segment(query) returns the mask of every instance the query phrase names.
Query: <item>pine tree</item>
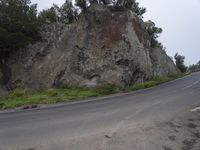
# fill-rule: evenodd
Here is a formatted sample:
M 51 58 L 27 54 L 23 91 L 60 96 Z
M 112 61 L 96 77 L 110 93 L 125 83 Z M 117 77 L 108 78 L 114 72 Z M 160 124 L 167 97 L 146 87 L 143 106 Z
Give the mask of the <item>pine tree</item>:
M 31 4 L 31 0 L 1 0 L 0 3 L 0 56 L 3 57 L 11 52 L 19 49 L 24 47 L 30 43 L 32 43 L 38 40 L 39 38 L 39 25 L 37 21 L 37 5 L 35 4 Z

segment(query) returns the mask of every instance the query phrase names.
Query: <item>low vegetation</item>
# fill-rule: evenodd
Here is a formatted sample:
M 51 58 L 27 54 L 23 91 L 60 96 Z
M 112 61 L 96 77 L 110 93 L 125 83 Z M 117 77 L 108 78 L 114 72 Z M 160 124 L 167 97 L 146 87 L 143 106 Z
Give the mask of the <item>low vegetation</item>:
M 70 102 L 75 101 L 82 100 L 94 97 L 98 97 L 117 93 L 119 91 L 118 87 L 117 87 L 113 85 L 106 85 L 108 86 L 104 86 L 96 88 L 84 88 L 72 86 L 68 86 L 61 88 L 54 88 L 42 91 L 28 92 L 24 90 L 18 89 L 12 91 L 5 96 L 0 98 L 0 108 L 1 110 L 8 109 L 12 109 L 17 107 L 30 108 L 27 106 L 33 106 L 37 107 L 37 105 L 42 104 L 52 104 L 66 102 Z M 149 81 L 131 86 L 128 87 L 124 90 L 129 91 L 133 91 L 151 87 L 154 86 L 173 80 L 184 76 L 186 74 L 176 74 L 178 75 L 174 75 L 166 77 L 156 77 Z
M 186 75 L 182 73 L 179 73 L 179 74 L 167 76 L 165 77 L 155 77 L 148 81 L 141 83 L 136 84 L 132 86 L 129 86 L 128 89 L 129 91 L 133 91 L 143 89 L 152 87 L 157 85 L 161 85 L 160 84 L 168 82 L 182 77 Z
M 105 95 L 114 94 L 117 90 L 116 86 L 111 85 L 107 85 L 107 86 L 95 88 L 84 88 L 72 86 L 68 86 L 61 88 L 54 88 L 42 91 L 28 92 L 24 90 L 18 89 L 15 90 L 11 92 L 0 100 L 0 109 L 12 109 L 17 107 L 24 106 L 42 104 L 50 104 L 66 102 L 70 102 L 79 100 L 83 100 L 87 98 L 96 97 Z

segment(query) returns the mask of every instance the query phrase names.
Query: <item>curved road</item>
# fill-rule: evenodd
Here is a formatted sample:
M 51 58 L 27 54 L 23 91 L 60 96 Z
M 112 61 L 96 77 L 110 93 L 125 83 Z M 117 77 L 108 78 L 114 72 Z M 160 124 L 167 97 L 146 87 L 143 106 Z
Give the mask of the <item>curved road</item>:
M 59 148 L 55 148 L 55 146 L 60 144 L 61 141 L 67 141 L 68 139 L 72 139 L 76 137 L 83 137 L 101 132 L 107 132 L 111 129 L 116 129 L 121 124 L 126 124 L 126 121 L 131 122 L 157 122 L 166 120 L 177 115 L 178 114 L 186 112 L 200 105 L 200 73 L 196 73 L 175 81 L 171 82 L 152 88 L 135 92 L 102 98 L 94 101 L 79 102 L 72 104 L 66 104 L 48 107 L 39 109 L 16 112 L 8 112 L 0 113 L 0 150 L 38 150 L 40 146 L 43 147 L 47 146 L 51 149 L 59 150 Z

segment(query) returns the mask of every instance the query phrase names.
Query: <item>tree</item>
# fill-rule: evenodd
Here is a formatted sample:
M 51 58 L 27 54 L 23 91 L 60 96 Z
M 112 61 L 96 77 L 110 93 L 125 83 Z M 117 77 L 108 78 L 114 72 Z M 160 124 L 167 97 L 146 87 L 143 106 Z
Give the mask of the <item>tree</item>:
M 112 3 L 110 0 L 100 0 L 100 4 L 101 3 L 104 5 L 108 5 Z
M 89 0 L 90 5 L 91 4 L 95 4 L 94 3 L 98 4 L 98 0 Z
M 118 7 L 123 7 L 123 8 L 132 10 L 134 2 L 134 0 L 117 0 L 115 5 Z
M 35 42 L 36 41 L 40 38 L 39 33 L 39 25 L 37 21 L 37 5 L 35 4 L 31 4 L 31 0 L 1 0 L 0 3 L 0 58 L 1 56 L 0 61 L 6 56 L 13 51 L 17 50 L 26 46 L 31 43 Z
M 58 11 L 60 16 L 60 21 L 64 23 L 72 23 L 75 19 L 76 21 L 77 15 L 78 15 L 77 10 L 73 5 L 71 1 L 67 0 L 66 1 L 61 7 L 60 7 Z M 94 0 L 93 1 L 94 3 Z
M 189 71 L 194 72 L 200 71 L 200 61 L 197 62 L 197 63 L 189 66 Z
M 87 0 L 75 0 L 75 5 L 80 8 L 82 12 L 85 12 L 87 8 Z
M 177 68 L 183 73 L 185 73 L 187 70 L 187 68 L 184 63 L 185 59 L 185 56 L 179 55 L 177 52 L 174 57 L 175 59 Z
M 39 13 L 38 18 L 40 25 L 49 24 L 57 22 L 59 20 L 58 17 L 59 19 L 57 12 L 57 7 L 58 6 L 54 5 L 50 8 L 45 10 L 43 10 Z
M 131 10 L 137 14 L 137 16 L 141 17 L 142 19 L 142 15 L 146 12 L 146 9 L 142 7 L 139 6 L 139 3 L 134 0 L 118 0 L 114 3 L 116 3 L 115 6 L 119 7 L 123 7 L 125 9 Z
M 58 5 L 54 4 L 53 5 L 50 9 L 43 10 L 43 11 L 39 13 L 38 18 L 41 25 L 49 24 L 57 22 L 59 22 L 67 24 L 74 22 L 74 19 L 75 21 L 78 15 L 77 10 L 70 1 L 66 0 L 66 1 L 60 8 Z
M 142 17 L 145 12 L 146 14 L 146 8 L 140 7 L 138 2 L 137 2 L 134 0 L 133 1 L 133 6 L 132 5 L 133 9 L 132 7 L 133 11 L 139 16 Z M 132 1 L 132 0 L 130 0 L 128 1 Z
M 159 36 L 158 35 L 162 33 L 162 28 L 160 28 L 156 27 L 155 23 L 150 20 L 146 22 L 145 21 L 146 31 L 147 31 L 149 36 L 150 36 L 151 47 L 155 47 L 158 46 L 158 48 L 160 44 L 157 40 L 157 39 Z

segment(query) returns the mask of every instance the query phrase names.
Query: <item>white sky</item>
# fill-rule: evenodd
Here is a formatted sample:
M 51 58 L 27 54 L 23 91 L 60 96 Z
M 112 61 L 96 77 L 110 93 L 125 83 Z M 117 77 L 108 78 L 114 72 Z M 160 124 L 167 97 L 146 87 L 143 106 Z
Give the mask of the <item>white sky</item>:
M 163 32 L 159 39 L 167 49 L 167 53 L 172 57 L 177 52 L 185 56 L 186 56 L 186 63 L 187 65 L 195 63 L 200 60 L 200 0 L 138 0 L 141 6 L 147 8 L 147 12 L 144 16 L 144 20 L 151 20 L 155 22 L 157 26 L 163 28 Z M 38 10 L 49 8 L 54 3 L 59 4 L 59 5 L 63 4 L 65 0 L 32 0 L 32 2 L 38 4 Z

